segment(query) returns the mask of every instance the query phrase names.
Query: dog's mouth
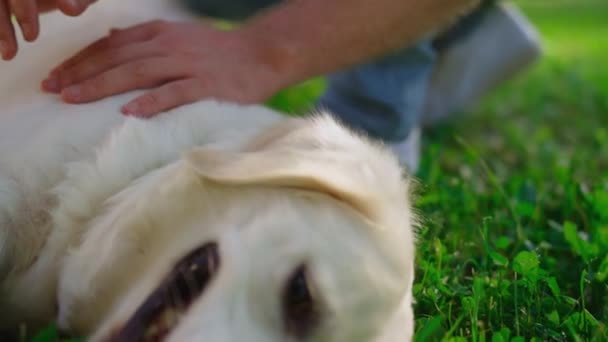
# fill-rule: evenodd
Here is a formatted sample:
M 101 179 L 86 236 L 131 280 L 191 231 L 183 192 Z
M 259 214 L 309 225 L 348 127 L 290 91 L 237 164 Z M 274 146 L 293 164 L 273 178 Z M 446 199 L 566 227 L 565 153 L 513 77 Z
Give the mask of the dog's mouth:
M 129 320 L 106 340 L 107 342 L 138 341 L 150 342 L 163 340 L 178 324 L 180 319 L 186 312 L 189 307 L 203 292 L 219 269 L 220 265 L 220 258 L 217 243 L 208 243 L 196 249 L 181 259 L 156 289 L 152 292 Z

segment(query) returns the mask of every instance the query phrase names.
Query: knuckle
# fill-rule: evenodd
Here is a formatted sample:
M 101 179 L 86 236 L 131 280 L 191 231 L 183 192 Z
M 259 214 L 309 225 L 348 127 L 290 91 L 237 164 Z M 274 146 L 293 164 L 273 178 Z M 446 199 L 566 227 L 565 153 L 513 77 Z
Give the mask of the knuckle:
M 132 76 L 138 80 L 143 80 L 147 78 L 148 74 L 148 64 L 144 61 L 139 61 L 134 63 L 132 70 Z
M 119 32 L 115 32 L 110 35 L 107 36 L 100 41 L 100 43 L 101 47 L 106 48 L 112 48 L 120 46 L 124 39 L 125 34 L 121 31 Z
M 158 94 L 151 92 L 153 93 L 148 93 L 141 96 L 137 101 L 138 105 L 139 105 L 143 108 L 149 108 L 158 106 L 161 103 L 160 98 Z
M 99 45 L 109 45 L 117 41 L 119 41 L 118 40 L 120 36 L 120 32 L 111 32 L 110 34 L 106 36 L 99 40 Z
M 191 89 L 183 82 L 175 82 L 169 85 L 169 93 L 174 97 L 180 99 L 188 99 L 191 97 L 190 92 L 191 94 Z
M 100 74 L 102 75 L 99 75 L 93 79 L 85 83 L 83 87 L 83 92 L 85 96 L 92 96 L 102 94 L 105 90 L 105 89 L 107 82 L 107 78 L 104 74 Z
M 80 80 L 86 80 L 88 75 L 90 75 L 91 66 L 86 64 L 78 65 L 66 70 L 61 72 L 60 77 L 62 83 L 69 84 L 73 83 Z
M 61 82 L 66 84 L 72 84 L 79 81 L 85 80 L 87 79 L 87 75 L 89 75 L 88 68 L 84 68 L 82 67 L 80 68 L 76 68 L 68 72 L 67 72 L 60 76 Z M 99 75 L 102 77 L 104 76 Z
M 121 34 L 124 30 L 119 28 L 111 28 L 107 36 L 109 38 L 116 37 L 116 36 Z
M 150 27 L 157 33 L 162 32 L 168 26 L 168 22 L 164 20 L 160 19 L 158 19 L 150 22 Z
M 96 50 L 108 48 L 112 46 L 117 40 L 117 36 L 115 35 L 111 35 L 113 36 L 108 36 L 101 39 L 96 42 L 92 45 L 92 48 Z
M 58 79 L 61 86 L 61 87 L 65 87 L 70 85 L 73 84 L 74 76 L 73 77 L 74 72 L 70 71 L 61 71 L 57 76 Z

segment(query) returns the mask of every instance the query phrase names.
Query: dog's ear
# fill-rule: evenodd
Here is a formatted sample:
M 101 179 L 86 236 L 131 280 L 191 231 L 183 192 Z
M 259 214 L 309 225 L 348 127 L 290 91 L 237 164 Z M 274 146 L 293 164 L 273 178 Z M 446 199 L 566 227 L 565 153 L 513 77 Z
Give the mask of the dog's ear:
M 187 154 L 186 159 L 203 178 L 223 184 L 248 185 L 262 185 L 298 188 L 327 194 L 347 204 L 368 218 L 374 220 L 382 213 L 377 211 L 386 206 L 386 199 L 400 201 L 407 197 L 407 188 L 401 176 L 401 170 L 395 158 L 382 147 L 352 133 L 325 115 L 311 119 L 302 119 L 290 120 L 265 131 L 241 151 L 230 151 L 201 148 Z
M 297 188 L 324 193 L 346 203 L 367 216 L 373 215 L 368 205 L 370 203 L 369 194 L 354 177 L 348 177 L 352 170 L 346 169 L 334 161 L 311 155 L 303 155 L 286 151 L 230 152 L 207 149 L 200 149 L 190 153 L 187 158 L 203 178 L 219 183 L 241 185 L 261 185 Z

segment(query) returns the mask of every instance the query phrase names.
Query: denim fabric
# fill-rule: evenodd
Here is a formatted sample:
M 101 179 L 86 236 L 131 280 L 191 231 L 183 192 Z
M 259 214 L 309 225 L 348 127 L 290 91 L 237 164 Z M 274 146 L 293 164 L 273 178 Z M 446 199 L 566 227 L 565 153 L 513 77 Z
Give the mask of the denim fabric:
M 198 13 L 211 17 L 220 18 L 230 20 L 243 20 L 260 10 L 280 2 L 282 0 L 182 0 L 190 9 Z
M 328 80 L 328 88 L 319 101 L 319 105 L 330 110 L 345 123 L 356 129 L 361 130 L 373 137 L 389 142 L 396 142 L 405 139 L 413 128 L 417 126 L 422 111 L 429 79 L 436 56 L 430 41 L 425 40 L 398 52 L 391 54 L 380 59 L 329 75 Z

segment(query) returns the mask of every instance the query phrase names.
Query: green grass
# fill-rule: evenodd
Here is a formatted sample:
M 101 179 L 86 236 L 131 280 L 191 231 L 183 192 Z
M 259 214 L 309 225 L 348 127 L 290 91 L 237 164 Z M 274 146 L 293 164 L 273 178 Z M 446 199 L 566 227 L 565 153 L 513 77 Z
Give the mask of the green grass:
M 417 177 L 421 183 L 417 205 L 424 219 L 419 235 L 416 284 L 414 289 L 416 300 L 417 340 L 478 341 L 608 341 L 608 301 L 608 67 L 608 0 L 530 0 L 519 2 L 543 34 L 546 50 L 543 61 L 527 73 L 504 85 L 458 122 L 444 125 L 426 132 L 423 162 Z M 270 101 L 271 106 L 294 113 L 304 110 L 323 90 L 323 80 L 314 80 L 280 93 Z M 57 340 L 52 326 L 35 340 L 40 342 Z
M 545 40 L 546 55 L 543 61 L 527 74 L 503 86 L 460 122 L 435 128 L 427 134 L 424 163 L 418 175 L 424 187 L 417 203 L 426 219 L 420 235 L 417 281 L 415 288 L 418 340 L 529 341 L 608 340 L 608 142 L 608 70 L 604 67 L 608 50 L 608 1 L 522 1 L 522 6 L 538 26 Z
M 428 131 L 423 166 L 418 175 L 424 186 L 418 205 L 427 219 L 420 236 L 417 283 L 415 290 L 418 340 L 436 339 L 485 341 L 544 340 L 608 340 L 608 147 L 608 70 L 604 67 L 608 52 L 608 1 L 527 1 L 522 6 L 538 26 L 545 39 L 546 59 L 526 75 L 503 86 L 461 122 Z
M 425 219 L 419 235 L 416 284 L 414 289 L 416 300 L 417 340 L 478 341 L 608 341 L 608 160 L 608 1 L 535 0 L 519 2 L 544 36 L 545 58 L 525 74 L 499 88 L 459 121 L 434 128 L 426 133 L 422 166 L 417 175 L 421 185 L 417 206 Z M 297 110 L 307 104 L 302 98 L 320 91 L 322 83 L 317 80 L 278 95 L 271 103 L 280 109 Z

